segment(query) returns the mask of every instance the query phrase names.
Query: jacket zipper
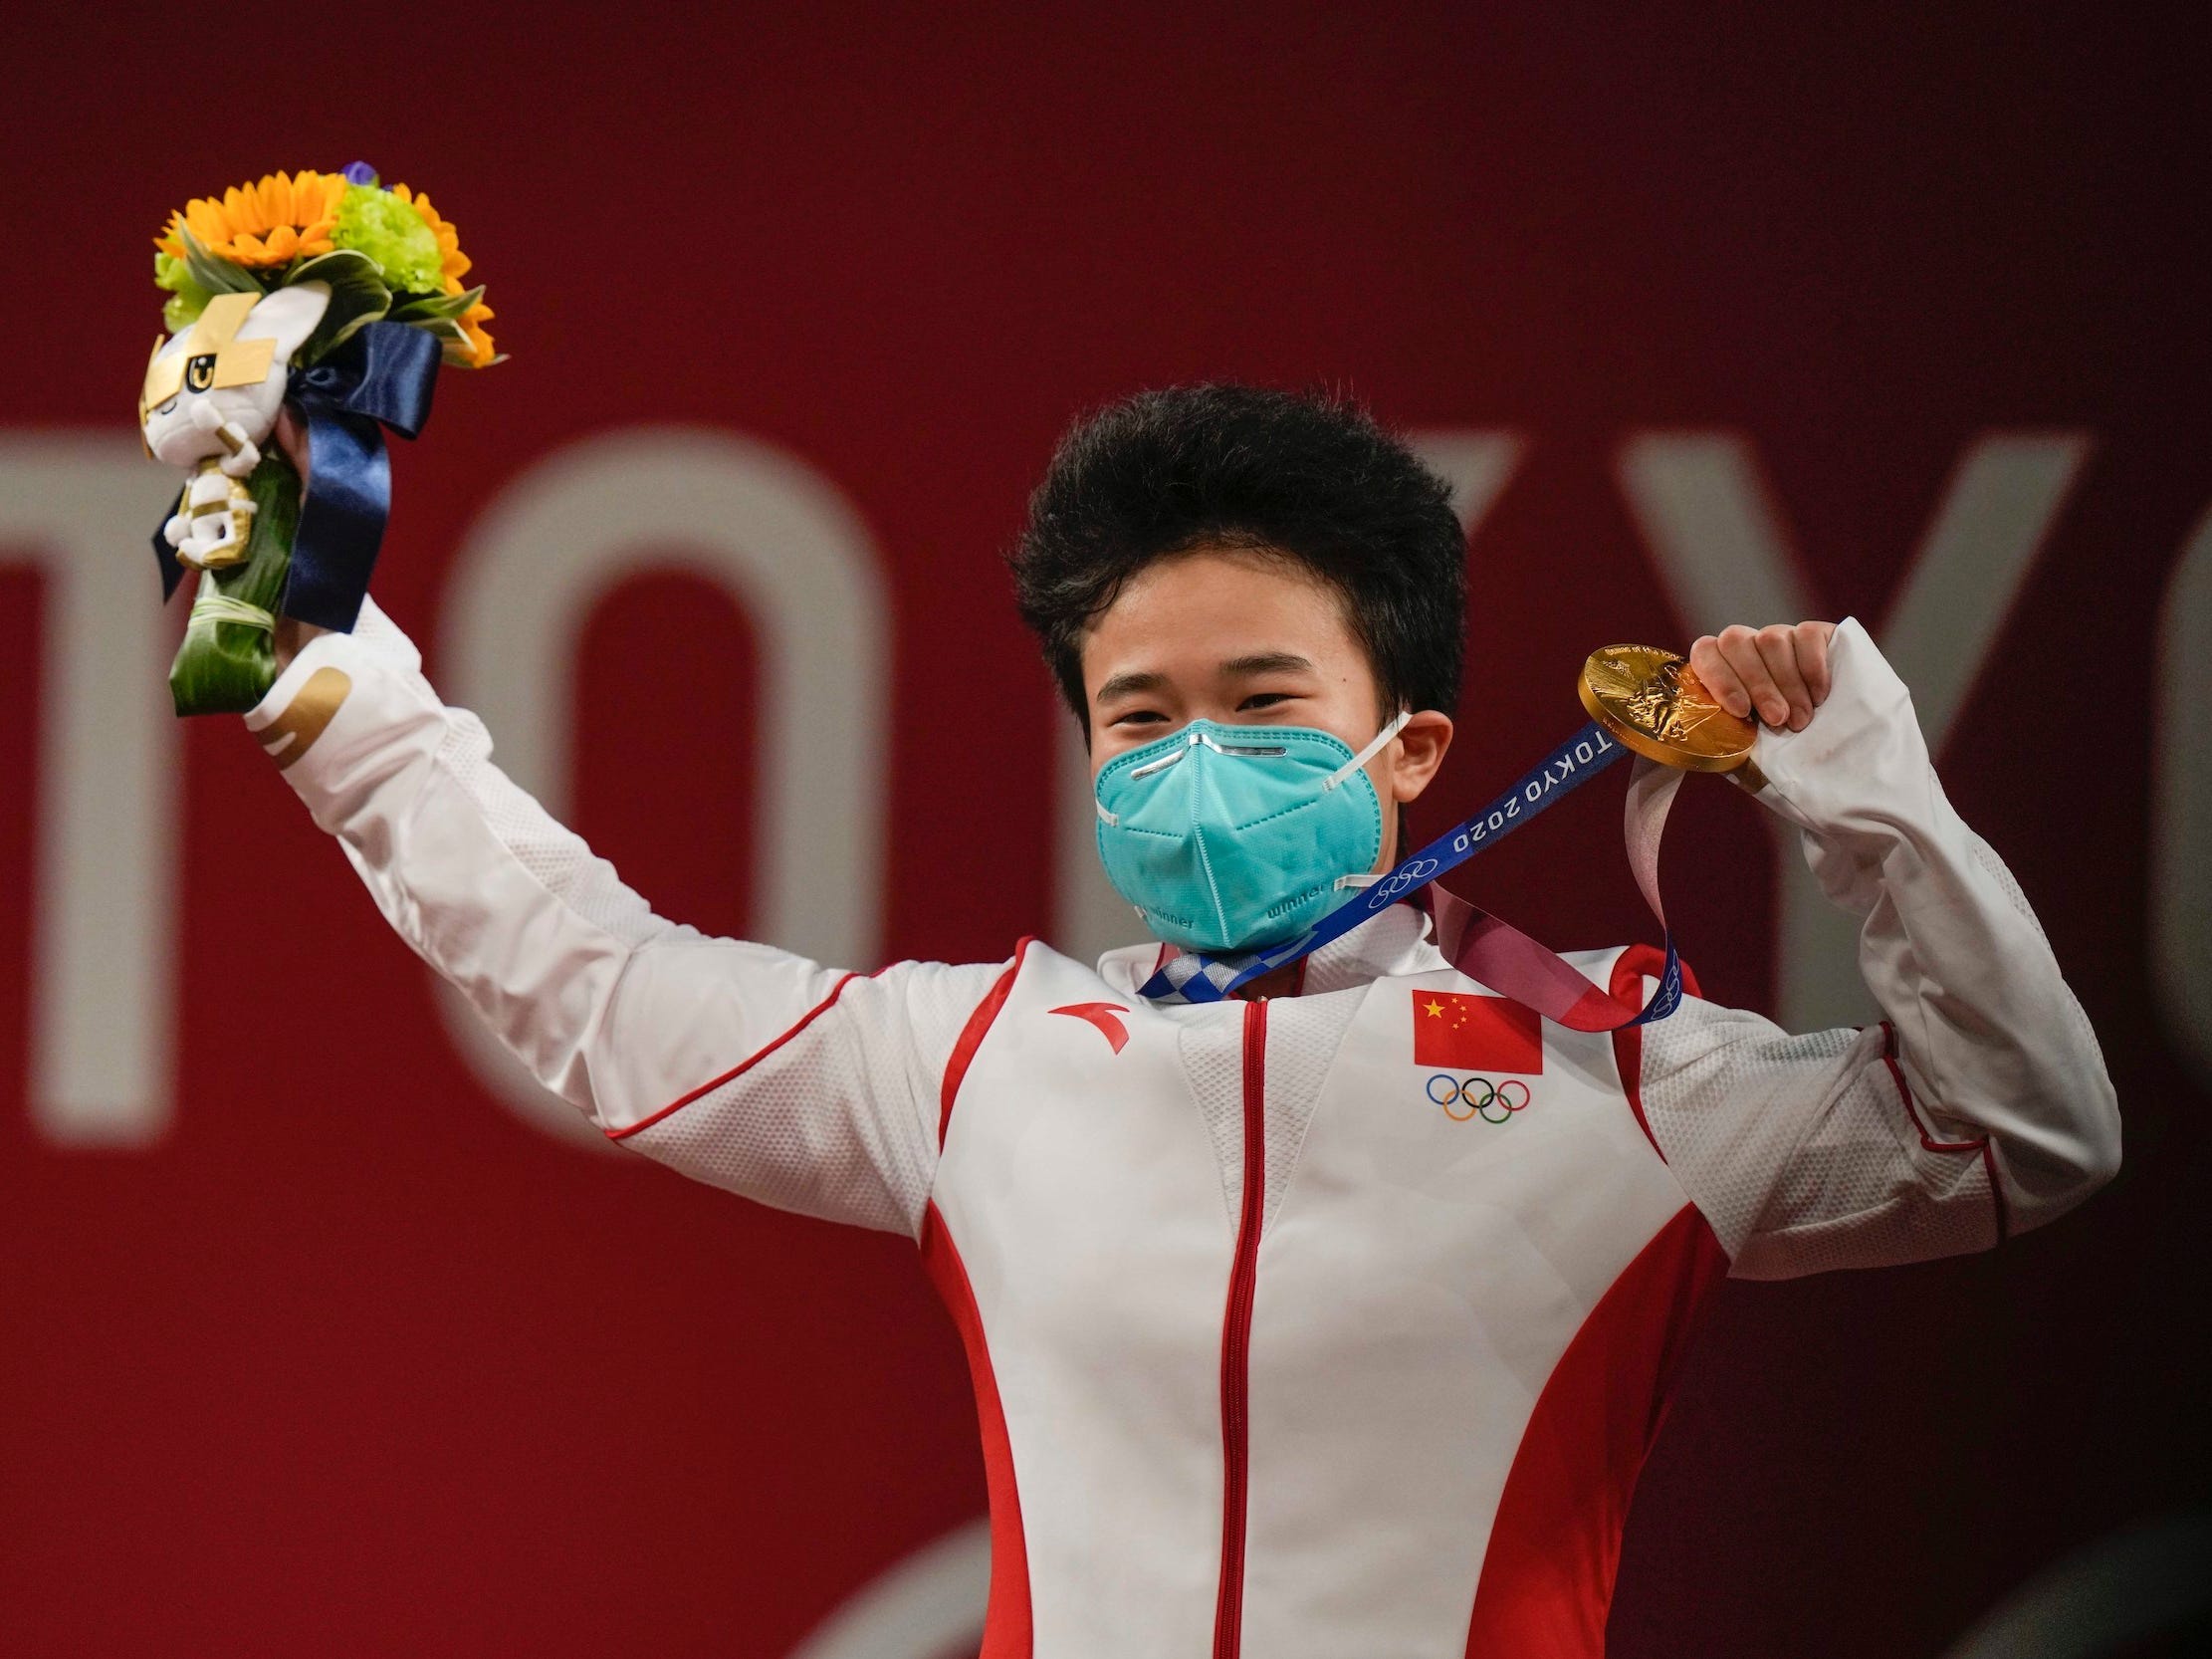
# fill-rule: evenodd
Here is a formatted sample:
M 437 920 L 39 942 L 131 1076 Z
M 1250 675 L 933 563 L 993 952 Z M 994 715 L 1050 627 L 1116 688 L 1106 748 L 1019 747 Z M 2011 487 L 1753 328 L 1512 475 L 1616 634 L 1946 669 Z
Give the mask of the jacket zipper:
M 1264 1207 L 1265 1163 L 1264 1080 L 1266 1001 L 1254 1000 L 1245 1005 L 1242 1054 L 1243 1136 L 1241 1204 L 1222 1338 L 1221 1393 L 1224 1487 L 1221 1553 L 1214 1659 L 1235 1659 L 1239 1652 L 1248 1480 L 1248 1352 L 1256 1280 L 1256 1254 Z

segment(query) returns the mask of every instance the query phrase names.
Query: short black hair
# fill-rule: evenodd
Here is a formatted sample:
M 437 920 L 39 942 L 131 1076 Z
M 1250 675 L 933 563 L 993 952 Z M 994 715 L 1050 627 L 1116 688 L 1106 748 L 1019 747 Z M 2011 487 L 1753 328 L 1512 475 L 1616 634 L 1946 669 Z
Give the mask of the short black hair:
M 1030 502 L 1026 526 L 1009 558 L 1021 617 L 1038 636 L 1048 665 L 1070 709 L 1089 732 L 1080 658 L 1081 634 L 1114 600 L 1128 580 L 1156 560 L 1211 544 L 1272 552 L 1305 567 L 1339 591 L 1376 677 L 1385 715 L 1401 708 L 1454 710 L 1464 655 L 1465 539 L 1444 483 L 1352 398 L 1327 391 L 1288 391 L 1235 383 L 1205 383 L 1142 391 L 1080 417 L 1063 436 Z

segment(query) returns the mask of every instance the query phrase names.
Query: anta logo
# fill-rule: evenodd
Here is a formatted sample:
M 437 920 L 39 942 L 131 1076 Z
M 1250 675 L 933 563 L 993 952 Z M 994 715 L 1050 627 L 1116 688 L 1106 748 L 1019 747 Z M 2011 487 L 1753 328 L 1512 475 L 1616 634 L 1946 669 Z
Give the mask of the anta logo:
M 1130 1012 L 1124 1005 L 1093 1002 L 1062 1006 L 1049 1010 L 1051 1014 L 1069 1016 L 1089 1023 L 1105 1036 L 1114 1054 L 1121 1052 L 1128 1040 L 1128 1031 L 1119 1016 Z

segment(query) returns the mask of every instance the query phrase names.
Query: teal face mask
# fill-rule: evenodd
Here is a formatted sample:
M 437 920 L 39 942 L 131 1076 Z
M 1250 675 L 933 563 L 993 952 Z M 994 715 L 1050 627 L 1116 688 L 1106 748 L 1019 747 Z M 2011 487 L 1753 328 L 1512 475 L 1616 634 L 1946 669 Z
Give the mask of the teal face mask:
M 1311 728 L 1222 725 L 1203 718 L 1108 763 L 1095 782 L 1098 847 L 1109 881 L 1139 912 L 1157 937 L 1187 949 L 1215 952 L 1253 949 L 1297 936 L 1327 911 L 1346 888 L 1372 873 L 1382 847 L 1382 806 L 1364 765 L 1404 727 L 1412 711 L 1404 711 L 1357 754 L 1336 736 Z

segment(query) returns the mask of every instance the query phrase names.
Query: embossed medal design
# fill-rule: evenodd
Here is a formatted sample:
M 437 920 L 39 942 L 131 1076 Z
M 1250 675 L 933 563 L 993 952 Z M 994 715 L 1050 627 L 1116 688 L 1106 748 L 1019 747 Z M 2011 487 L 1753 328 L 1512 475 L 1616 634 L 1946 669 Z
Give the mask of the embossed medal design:
M 1737 770 L 1749 761 L 1756 733 L 1755 725 L 1720 706 L 1703 686 L 1684 657 L 1656 647 L 1618 643 L 1591 653 L 1578 678 L 1578 693 L 1587 712 L 1630 750 L 1666 765 L 1687 771 L 1724 773 Z

